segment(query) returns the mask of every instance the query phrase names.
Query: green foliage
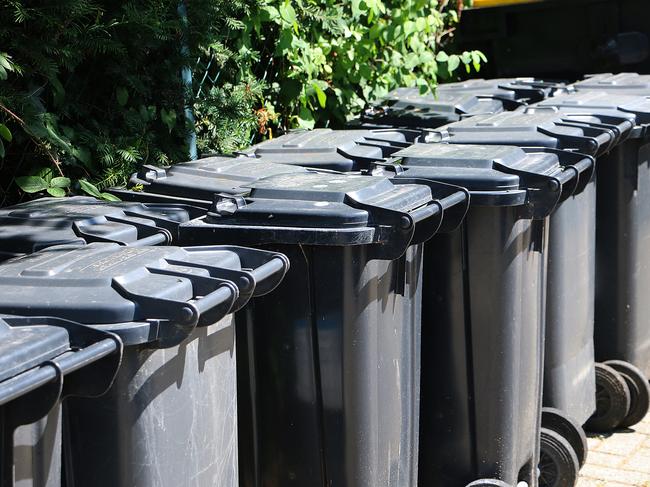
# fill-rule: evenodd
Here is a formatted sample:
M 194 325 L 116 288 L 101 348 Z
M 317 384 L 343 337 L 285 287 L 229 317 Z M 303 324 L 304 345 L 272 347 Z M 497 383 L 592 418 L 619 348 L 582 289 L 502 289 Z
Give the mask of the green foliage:
M 187 19 L 179 15 L 179 0 L 49 0 L 0 0 L 0 205 L 13 201 L 22 194 L 47 193 L 58 197 L 75 191 L 108 198 L 101 188 L 123 183 L 140 163 L 165 165 L 188 158 L 187 135 L 195 129 L 200 153 L 234 151 L 255 140 L 295 127 L 340 126 L 371 100 L 400 85 L 417 85 L 424 91 L 432 89 L 438 80 L 452 78 L 460 71 L 478 70 L 485 59 L 477 51 L 450 55 L 443 47 L 452 34 L 464 2 L 460 0 L 223 0 L 186 0 Z M 190 67 L 194 85 L 185 87 L 180 72 Z M 189 123 L 184 116 L 189 105 L 194 110 L 195 124 Z

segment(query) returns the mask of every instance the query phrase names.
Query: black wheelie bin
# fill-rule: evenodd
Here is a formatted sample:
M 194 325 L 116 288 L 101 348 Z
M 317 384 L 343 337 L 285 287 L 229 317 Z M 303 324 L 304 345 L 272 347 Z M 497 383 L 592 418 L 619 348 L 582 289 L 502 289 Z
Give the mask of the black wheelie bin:
M 259 163 L 273 163 L 303 166 L 319 170 L 350 171 L 360 162 L 371 162 L 385 159 L 395 152 L 414 143 L 422 132 L 405 129 L 383 129 L 345 130 L 315 129 L 292 131 L 279 137 L 256 144 L 238 154 L 251 158 Z
M 576 82 L 571 86 L 578 91 L 588 91 L 590 90 L 603 91 L 614 94 L 627 95 L 650 96 L 650 74 L 641 74 L 629 72 L 615 74 L 609 73 L 594 74 L 586 76 L 583 80 Z
M 242 194 L 217 194 L 208 216 L 182 225 L 179 230 L 182 244 L 203 244 L 214 241 L 238 242 L 288 254 L 292 267 L 272 297 L 259 299 L 244 313 L 237 314 L 238 325 L 245 321 L 248 326 L 238 328 L 238 344 L 247 343 L 246 365 L 249 373 L 241 377 L 240 425 L 242 485 L 247 487 L 297 485 L 356 487 L 411 487 L 417 483 L 420 359 L 422 244 L 438 231 L 458 226 L 468 207 L 468 193 L 460 188 L 430 181 L 392 180 L 382 177 L 309 172 L 268 177 L 250 184 Z
M 546 80 L 530 77 L 516 77 L 514 78 L 472 79 L 464 81 L 440 84 L 436 88 L 436 93 L 463 93 L 477 95 L 492 95 L 527 103 L 534 103 L 555 95 L 565 93 L 569 93 L 574 91 L 573 86 L 561 81 Z
M 541 485 L 553 485 L 553 479 L 563 475 L 571 470 L 571 462 L 562 461 L 570 457 L 557 452 L 566 446 L 558 443 L 557 434 L 566 439 L 574 451 L 580 466 L 585 461 L 586 441 L 582 426 L 598 412 L 597 392 L 596 371 L 601 368 L 595 364 L 593 339 L 594 325 L 594 294 L 596 187 L 593 179 L 559 205 L 550 216 L 545 331 L 544 385 L 540 466 Z M 602 156 L 628 135 L 634 124 L 634 116 L 618 112 L 594 114 L 573 119 L 571 114 L 560 113 L 556 110 L 539 108 L 490 116 L 476 117 L 452 124 L 433 132 L 426 140 L 453 144 L 514 145 L 522 147 L 544 147 L 548 149 L 571 149 L 594 156 Z
M 461 227 L 454 232 L 436 236 L 425 245 L 424 262 L 422 353 L 420 460 L 419 486 L 462 485 L 484 477 L 471 485 L 515 485 L 523 480 L 530 486 L 537 486 L 542 398 L 542 365 L 544 358 L 544 315 L 549 221 L 565 213 L 580 234 L 565 245 L 580 244 L 589 239 L 594 207 L 587 205 L 586 210 L 555 209 L 583 191 L 592 179 L 595 161 L 589 156 L 547 148 L 524 149 L 511 146 L 432 144 L 416 144 L 395 154 L 389 164 L 376 164 L 373 172 L 394 172 L 394 178 L 432 179 L 465 187 L 471 192 L 471 207 Z M 578 349 L 579 375 L 569 386 L 585 388 L 586 403 L 594 405 L 594 386 L 583 375 L 594 371 L 591 326 L 586 332 L 574 329 L 573 346 Z M 568 441 L 575 442 L 581 458 L 587 453 L 579 434 L 566 438 L 545 430 L 544 435 L 563 446 L 571 461 L 561 473 L 567 481 L 576 480 L 580 462 Z M 589 309 L 589 289 L 572 291 L 572 283 L 561 283 L 565 299 L 579 310 L 570 317 L 583 320 Z M 576 267 L 589 266 L 589 256 L 578 259 Z M 546 470 L 541 469 L 540 484 L 545 485 Z M 577 275 L 580 280 L 592 278 L 593 274 Z M 579 413 L 588 418 L 593 407 Z M 567 382 L 574 377 L 560 377 Z
M 3 487 L 23 486 L 56 487 L 61 485 L 62 466 L 61 443 L 62 439 L 61 400 L 69 396 L 101 396 L 110 386 L 121 362 L 122 344 L 117 335 L 57 318 L 0 315 L 0 430 L 1 434 L 0 483 Z
M 421 94 L 417 88 L 398 88 L 390 93 L 377 104 L 364 110 L 359 119 L 350 123 L 351 128 L 364 128 L 368 129 L 394 127 L 417 128 L 434 128 L 469 117 L 477 115 L 498 113 L 518 109 L 526 103 L 507 96 L 492 94 L 476 94 L 459 91 L 445 91 L 439 90 L 435 93 Z
M 29 254 L 53 245 L 83 245 L 93 242 L 112 242 L 127 246 L 170 245 L 177 237 L 178 224 L 205 214 L 205 210 L 187 205 L 171 204 L 146 204 L 130 202 L 108 202 L 89 197 L 80 196 L 65 198 L 43 198 L 0 209 L 0 261 L 25 254 Z
M 83 323 L 97 330 L 111 332 L 120 337 L 124 347 L 121 366 L 111 388 L 100 398 L 68 397 L 63 404 L 63 438 L 65 486 L 119 487 L 164 486 L 172 487 L 238 486 L 236 359 L 235 333 L 232 313 L 244 306 L 251 297 L 271 291 L 283 277 L 288 265 L 286 257 L 278 253 L 231 246 L 193 247 L 127 247 L 112 243 L 92 243 L 82 247 L 56 246 L 7 261 L 0 266 L 0 312 L 28 316 L 51 316 Z
M 644 418 L 650 406 L 650 327 L 647 320 L 650 310 L 645 294 L 650 287 L 650 277 L 646 271 L 650 266 L 650 251 L 645 244 L 650 237 L 650 169 L 648 165 L 650 157 L 650 99 L 645 96 L 624 95 L 619 83 L 610 93 L 598 90 L 579 90 L 576 94 L 556 97 L 538 105 L 558 108 L 576 118 L 594 111 L 630 114 L 634 116 L 636 125 L 626 138 L 607 154 L 599 159 L 597 175 L 596 276 L 595 344 L 596 359 L 604 362 L 606 368 L 598 371 L 603 377 L 599 390 L 600 402 L 610 407 L 601 407 L 599 418 L 593 418 L 590 424 L 594 429 L 603 430 L 634 425 Z M 628 387 L 631 401 L 625 414 L 625 400 L 615 401 L 621 394 L 620 379 L 621 375 Z

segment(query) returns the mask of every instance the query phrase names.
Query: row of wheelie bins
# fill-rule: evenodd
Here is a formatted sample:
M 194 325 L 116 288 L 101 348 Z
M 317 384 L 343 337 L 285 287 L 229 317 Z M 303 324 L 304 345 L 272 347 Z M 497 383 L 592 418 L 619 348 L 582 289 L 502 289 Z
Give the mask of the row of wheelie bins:
M 607 431 L 637 423 L 649 409 L 650 335 L 643 295 L 650 252 L 644 245 L 650 230 L 650 132 L 650 81 L 641 75 L 597 75 L 572 85 L 531 79 L 479 80 L 443 86 L 435 97 L 401 89 L 364 113 L 351 129 L 292 132 L 228 157 L 219 155 L 165 168 L 144 165 L 132 178 L 130 188 L 112 190 L 122 202 L 103 202 L 84 197 L 44 198 L 0 210 L 0 368 L 1 480 L 3 486 L 203 487 L 330 486 L 572 486 L 588 453 L 584 430 Z

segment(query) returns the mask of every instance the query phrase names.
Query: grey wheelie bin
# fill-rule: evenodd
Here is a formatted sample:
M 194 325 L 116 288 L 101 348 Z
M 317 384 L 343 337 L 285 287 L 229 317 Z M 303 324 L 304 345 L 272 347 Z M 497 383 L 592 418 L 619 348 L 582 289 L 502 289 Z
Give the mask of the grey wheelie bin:
M 586 442 L 582 426 L 598 408 L 596 374 L 593 343 L 594 315 L 595 233 L 596 192 L 594 179 L 563 201 L 551 215 L 549 225 L 548 277 L 547 281 L 543 411 L 540 461 L 542 485 L 553 485 L 552 479 L 572 471 L 572 462 L 565 461 L 569 456 L 558 453 L 558 434 L 570 443 L 580 464 L 584 462 L 586 451 Z M 432 133 L 427 139 L 457 144 L 502 144 L 560 149 L 572 149 L 595 156 L 602 156 L 628 135 L 634 123 L 634 116 L 621 113 L 584 114 L 576 119 L 569 115 L 546 109 L 505 113 L 493 116 L 477 117 L 446 126 Z
M 109 388 L 117 372 L 121 359 L 122 343 L 116 335 L 61 319 L 42 317 L 25 317 L 0 315 L 0 430 L 2 442 L 0 460 L 0 483 L 2 487 L 25 486 L 54 487 L 61 485 L 61 427 L 61 399 L 70 396 L 99 396 Z
M 215 156 L 162 168 L 149 165 L 143 165 L 137 173 L 133 174 L 126 189 L 114 188 L 109 191 L 125 201 L 152 202 L 180 202 L 201 207 L 209 205 L 215 192 L 223 192 L 230 193 L 239 191 L 242 186 L 261 178 L 279 174 L 301 172 L 305 170 L 294 167 L 251 161 L 247 164 L 242 164 L 241 157 Z M 186 191 L 191 187 L 193 191 Z
M 591 182 L 595 160 L 582 154 L 546 148 L 525 149 L 509 146 L 433 144 L 416 144 L 395 154 L 392 165 L 376 165 L 375 171 L 395 171 L 395 178 L 432 179 L 463 186 L 471 192 L 471 207 L 461 227 L 454 232 L 437 236 L 426 244 L 424 256 L 423 318 L 422 351 L 420 464 L 419 485 L 462 485 L 480 478 L 493 478 L 514 486 L 520 481 L 537 486 L 542 398 L 542 365 L 544 358 L 544 314 L 548 250 L 549 220 L 563 218 L 549 227 L 575 225 L 576 236 L 564 243 L 566 248 L 584 244 L 593 229 L 594 204 L 579 205 L 575 199 Z M 567 408 L 587 419 L 594 409 L 594 383 L 584 376 L 594 371 L 591 326 L 582 325 L 565 334 L 570 338 L 568 359 L 554 375 L 559 387 L 578 388 L 581 396 Z M 573 312 L 567 319 L 583 320 L 589 315 L 591 294 L 587 282 L 594 273 L 578 273 L 572 282 L 560 282 L 557 292 Z M 579 462 L 574 448 L 583 461 L 586 451 L 582 436 L 573 433 L 566 439 L 554 432 L 544 431 L 563 446 L 572 461 L 560 474 L 566 481 L 577 478 Z M 586 253 L 578 259 L 562 254 L 562 262 L 550 265 L 569 265 L 567 272 L 589 266 L 592 255 Z M 544 485 L 549 472 L 541 468 L 540 484 Z M 549 278 L 558 278 L 549 270 Z
M 5 262 L 0 268 L 0 312 L 33 316 L 48 315 L 76 321 L 119 336 L 124 346 L 121 366 L 111 388 L 100 398 L 67 398 L 63 405 L 63 440 L 65 486 L 127 487 L 156 486 L 166 487 L 215 485 L 233 487 L 238 485 L 236 358 L 235 332 L 232 313 L 244 306 L 251 297 L 270 291 L 278 284 L 287 268 L 287 258 L 281 254 L 234 246 L 182 247 L 127 247 L 111 243 L 92 243 L 83 247 L 57 246 Z
M 534 103 L 559 94 L 569 93 L 575 91 L 573 86 L 561 81 L 546 80 L 530 77 L 518 77 L 514 78 L 474 79 L 458 82 L 440 84 L 436 88 L 436 93 L 463 93 L 477 95 L 492 95 L 527 103 Z
M 629 95 L 650 96 L 650 74 L 626 73 L 620 73 L 616 74 L 606 73 L 602 73 L 588 76 L 572 85 L 575 90 L 580 91 L 594 90 L 601 91 L 623 95 Z
M 650 153 L 650 100 L 645 96 L 620 95 L 620 84 L 618 88 L 609 92 L 587 90 L 545 101 L 540 106 L 553 106 L 576 117 L 596 111 L 629 114 L 635 117 L 636 124 L 625 140 L 599 160 L 597 175 L 596 280 L 595 345 L 596 358 L 604 363 L 606 367 L 598 371 L 600 378 L 599 396 L 601 404 L 599 417 L 589 422 L 592 428 L 602 430 L 631 426 L 644 418 L 650 406 L 650 328 L 646 319 L 650 312 L 646 293 L 650 286 L 650 277 L 644 270 L 650 268 L 650 251 L 645 243 L 650 237 L 650 169 L 647 164 Z M 621 386 L 621 376 L 629 389 L 630 403 L 625 400 L 626 392 Z
M 83 245 L 93 242 L 113 242 L 128 246 L 168 245 L 176 240 L 178 224 L 205 214 L 205 210 L 187 205 L 161 204 L 146 204 L 127 202 L 110 202 L 80 196 L 65 198 L 43 198 L 0 209 L 0 260 L 31 253 L 53 245 Z
M 510 97 L 491 94 L 478 94 L 450 91 L 438 91 L 434 93 L 421 94 L 417 88 L 399 88 L 389 93 L 380 103 L 363 111 L 359 120 L 350 123 L 350 127 L 371 128 L 402 127 L 411 128 L 434 128 L 469 117 L 477 115 L 498 113 L 517 109 L 526 104 Z
M 332 130 L 328 129 L 292 131 L 279 137 L 254 145 L 238 154 L 249 157 L 258 162 L 267 162 L 303 166 L 321 170 L 350 171 L 361 161 L 370 162 L 385 159 L 395 152 L 414 143 L 421 134 L 421 131 L 402 129 Z
M 253 183 L 241 194 L 217 194 L 208 216 L 182 225 L 178 231 L 183 244 L 203 244 L 219 239 L 281 252 L 290 257 L 291 269 L 272 297 L 258 299 L 248 311 L 237 316 L 238 324 L 245 321 L 247 326 L 239 328 L 238 343 L 247 345 L 247 374 L 240 378 L 240 439 L 242 486 L 297 485 L 356 487 L 411 487 L 417 483 L 419 412 L 422 245 L 438 231 L 457 227 L 467 210 L 468 194 L 461 188 L 433 182 L 365 176 L 306 172 L 302 174 L 272 176 Z

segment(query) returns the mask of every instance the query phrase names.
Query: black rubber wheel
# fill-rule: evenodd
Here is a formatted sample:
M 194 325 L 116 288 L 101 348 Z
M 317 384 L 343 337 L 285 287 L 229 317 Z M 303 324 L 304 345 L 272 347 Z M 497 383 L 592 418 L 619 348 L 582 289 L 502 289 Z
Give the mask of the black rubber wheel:
M 507 483 L 501 480 L 493 479 L 481 479 L 472 482 L 465 487 L 514 487 Z
M 580 469 L 585 464 L 587 456 L 588 448 L 586 435 L 582 427 L 575 421 L 571 418 L 565 415 L 558 409 L 546 407 L 542 409 L 542 427 L 556 432 L 566 439 L 573 449 L 576 454 Z
M 616 370 L 604 364 L 595 363 L 596 375 L 596 411 L 585 424 L 585 429 L 589 431 L 600 432 L 608 432 L 617 428 L 627 415 L 629 411 L 631 402 L 630 392 L 625 380 Z
M 578 460 L 573 448 L 563 436 L 552 430 L 542 428 L 540 440 L 539 481 L 539 487 L 574 487 L 578 479 L 579 471 L 579 465 Z
M 605 362 L 605 364 L 618 372 L 625 380 L 630 392 L 631 403 L 628 413 L 623 420 L 619 423 L 619 427 L 631 427 L 643 420 L 650 409 L 650 385 L 644 374 L 636 367 L 628 362 L 615 360 Z

